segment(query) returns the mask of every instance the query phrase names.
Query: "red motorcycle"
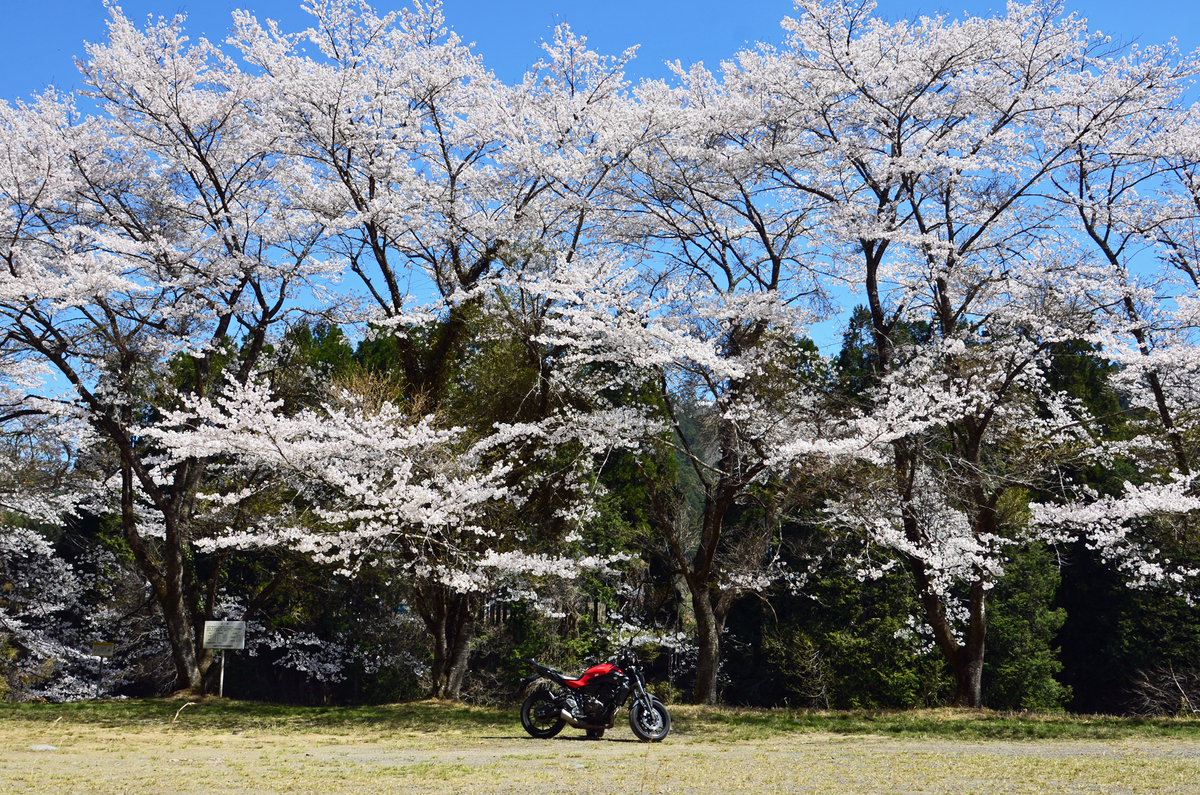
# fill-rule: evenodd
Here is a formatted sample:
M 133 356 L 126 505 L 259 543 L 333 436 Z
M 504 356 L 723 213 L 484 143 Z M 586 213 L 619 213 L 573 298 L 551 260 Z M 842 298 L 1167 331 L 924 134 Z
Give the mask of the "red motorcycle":
M 636 736 L 644 742 L 659 742 L 670 732 L 671 722 L 667 708 L 646 690 L 644 677 L 636 656 L 631 652 L 621 652 L 614 661 L 593 666 L 576 679 L 569 678 L 553 668 L 539 664 L 534 659 L 523 659 L 536 673 L 522 680 L 522 690 L 539 683 L 526 698 L 521 709 L 521 725 L 534 738 L 549 738 L 555 736 L 568 724 L 575 728 L 586 730 L 588 738 L 598 739 L 615 724 L 615 712 L 632 698 L 629 716 L 630 727 Z

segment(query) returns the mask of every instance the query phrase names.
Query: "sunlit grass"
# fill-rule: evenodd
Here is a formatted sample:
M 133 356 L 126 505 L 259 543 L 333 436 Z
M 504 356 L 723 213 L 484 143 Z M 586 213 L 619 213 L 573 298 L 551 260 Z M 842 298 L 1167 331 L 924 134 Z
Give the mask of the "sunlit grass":
M 905 711 L 827 711 L 770 710 L 672 705 L 674 735 L 706 740 L 747 740 L 807 732 L 832 734 L 976 740 L 1114 739 L 1131 738 L 1200 738 L 1200 719 L 1188 717 L 1158 718 L 1059 715 L 944 709 Z M 58 721 L 68 724 L 158 730 L 164 728 L 208 730 L 336 733 L 368 730 L 381 733 L 412 732 L 481 734 L 513 731 L 518 725 L 517 709 L 470 706 L 452 702 L 430 701 L 365 707 L 303 707 L 212 699 L 192 703 L 178 700 L 90 701 L 65 704 L 24 703 L 0 705 L 0 721 L 40 723 Z
M 190 702 L 178 700 L 151 699 L 147 700 L 92 701 L 57 704 L 32 703 L 0 704 L 0 720 L 29 721 L 61 720 L 82 724 L 112 725 L 132 729 L 141 726 L 160 728 L 165 724 L 212 730 L 259 730 L 335 732 L 339 729 L 354 730 L 371 727 L 384 731 L 407 731 L 480 730 L 512 725 L 516 712 L 468 706 L 451 702 L 423 702 L 369 707 L 305 707 L 213 699 Z
M 936 709 L 904 711 L 821 711 L 765 710 L 684 706 L 672 708 L 673 726 L 679 733 L 718 734 L 734 739 L 760 739 L 793 732 L 815 732 L 852 735 L 866 734 L 913 738 L 930 737 L 971 740 L 1102 739 L 1180 737 L 1200 738 L 1200 718 L 1148 718 L 1109 716 L 994 712 L 985 710 Z

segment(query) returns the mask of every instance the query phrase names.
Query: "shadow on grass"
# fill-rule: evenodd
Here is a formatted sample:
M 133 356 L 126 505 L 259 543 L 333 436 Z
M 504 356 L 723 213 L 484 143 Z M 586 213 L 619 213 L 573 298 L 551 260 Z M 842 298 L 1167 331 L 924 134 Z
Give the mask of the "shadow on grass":
M 0 721 L 42 723 L 53 721 L 130 729 L 173 726 L 183 730 L 348 733 L 382 736 L 391 733 L 463 733 L 479 737 L 524 738 L 515 709 L 470 706 L 452 702 L 430 701 L 364 707 L 303 707 L 212 699 L 195 702 L 159 699 L 147 700 L 0 704 Z M 711 741 L 757 740 L 797 733 L 819 733 L 972 740 L 1106 740 L 1126 738 L 1200 738 L 1200 719 L 1056 715 L 944 709 L 901 712 L 820 712 L 687 706 L 672 706 L 673 734 Z M 587 741 L 585 735 L 562 734 L 561 739 Z
M 450 702 L 424 702 L 362 707 L 302 707 L 254 702 L 208 699 L 189 701 L 165 699 L 93 701 L 58 704 L 32 703 L 0 704 L 0 721 L 41 721 L 61 719 L 75 723 L 131 728 L 146 726 L 181 725 L 189 728 L 213 730 L 345 731 L 404 732 L 430 732 L 452 730 L 472 732 L 512 727 L 521 730 L 514 712 L 476 707 Z

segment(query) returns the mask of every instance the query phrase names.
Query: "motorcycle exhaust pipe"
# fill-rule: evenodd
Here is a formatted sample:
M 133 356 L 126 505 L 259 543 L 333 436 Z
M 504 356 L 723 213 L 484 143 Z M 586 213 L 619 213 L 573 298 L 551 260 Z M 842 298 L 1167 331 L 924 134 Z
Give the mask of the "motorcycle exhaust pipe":
M 614 727 L 614 722 L 611 721 L 606 724 L 590 724 L 579 721 L 572 715 L 570 711 L 563 708 L 560 712 L 560 716 L 566 723 L 574 728 L 583 729 L 610 729 Z
M 586 724 L 579 721 L 566 709 L 562 709 L 559 716 L 570 725 L 575 728 L 591 728 L 589 724 Z

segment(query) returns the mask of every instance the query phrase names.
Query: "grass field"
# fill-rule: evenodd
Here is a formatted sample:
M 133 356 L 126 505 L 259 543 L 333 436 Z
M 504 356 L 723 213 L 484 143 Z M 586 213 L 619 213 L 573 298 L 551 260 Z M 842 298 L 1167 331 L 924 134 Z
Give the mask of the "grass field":
M 320 793 L 429 792 L 699 793 L 734 792 L 891 793 L 1200 793 L 1200 724 L 1199 720 L 1011 715 L 944 710 L 897 713 L 822 713 L 671 707 L 675 730 L 663 744 L 640 744 L 622 721 L 598 743 L 569 728 L 553 740 L 533 740 L 522 733 L 515 712 L 432 702 L 363 708 L 299 708 L 236 702 L 151 701 L 0 705 L 0 791 L 24 793 L 291 792 Z

